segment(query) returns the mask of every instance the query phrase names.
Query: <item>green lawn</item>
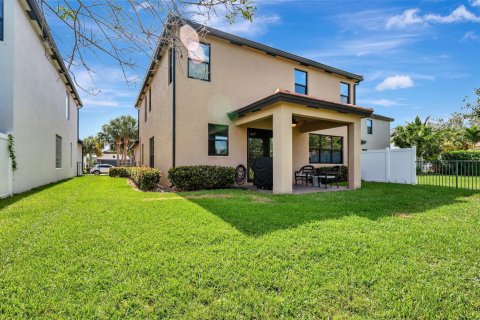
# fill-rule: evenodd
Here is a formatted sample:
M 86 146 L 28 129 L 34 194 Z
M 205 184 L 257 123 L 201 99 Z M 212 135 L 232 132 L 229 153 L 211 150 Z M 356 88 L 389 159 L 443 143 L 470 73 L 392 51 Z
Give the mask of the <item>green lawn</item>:
M 276 196 L 237 190 L 174 194 L 144 193 L 131 189 L 123 178 L 93 177 L 77 178 L 5 200 L 0 200 L 0 318 L 182 318 L 186 319 L 367 318 L 462 318 L 467 319 L 480 318 L 480 194 L 471 191 L 432 187 L 368 183 L 360 190 L 292 196 Z

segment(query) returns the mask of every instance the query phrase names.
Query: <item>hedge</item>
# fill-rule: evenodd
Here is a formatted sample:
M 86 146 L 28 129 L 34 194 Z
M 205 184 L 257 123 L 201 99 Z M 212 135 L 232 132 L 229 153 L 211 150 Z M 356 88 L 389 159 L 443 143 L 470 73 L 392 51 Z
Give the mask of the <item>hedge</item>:
M 159 182 L 161 177 L 161 173 L 158 169 L 145 167 L 119 167 L 115 168 L 111 168 L 109 171 L 109 177 L 127 177 L 131 178 L 134 183 L 142 190 L 150 190 L 154 189 Z
M 340 174 L 338 178 L 338 181 L 341 182 L 348 181 L 348 167 L 343 165 L 342 164 Z M 331 171 L 333 166 L 326 166 L 324 167 L 319 167 L 315 169 L 315 173 L 318 174 Z
M 441 154 L 441 160 L 450 161 L 463 161 L 458 163 L 458 169 L 456 163 L 434 163 L 434 172 L 457 172 L 457 169 L 459 175 L 474 176 L 480 176 L 480 150 L 460 150 L 456 151 L 452 151 Z
M 110 168 L 109 172 L 109 176 L 112 177 L 130 177 L 130 175 L 129 171 L 127 167 L 113 167 L 115 168 Z
M 452 151 L 444 153 L 441 155 L 441 159 L 444 160 L 480 160 L 480 150 L 460 150 L 456 151 Z
M 188 191 L 212 189 L 221 189 L 230 188 L 233 186 L 235 179 L 235 168 L 231 167 L 202 165 L 197 166 L 182 166 L 171 168 L 168 172 L 168 178 L 175 188 L 182 191 Z

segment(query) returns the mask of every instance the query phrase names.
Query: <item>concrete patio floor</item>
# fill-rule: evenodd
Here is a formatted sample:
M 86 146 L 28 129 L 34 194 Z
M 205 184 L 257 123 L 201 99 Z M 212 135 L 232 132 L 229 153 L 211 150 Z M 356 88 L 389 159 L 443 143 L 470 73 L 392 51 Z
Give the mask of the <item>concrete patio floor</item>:
M 314 193 L 327 192 L 344 191 L 349 190 L 347 186 L 339 186 L 338 188 L 334 185 L 333 187 L 329 185 L 326 189 L 324 184 L 319 187 L 314 187 L 310 185 L 308 186 L 302 185 L 298 184 L 300 185 L 293 185 L 293 194 L 303 194 Z M 255 191 L 263 193 L 267 193 L 271 194 L 272 190 L 263 189 L 259 189 L 254 186 L 250 183 L 235 187 L 247 190 Z

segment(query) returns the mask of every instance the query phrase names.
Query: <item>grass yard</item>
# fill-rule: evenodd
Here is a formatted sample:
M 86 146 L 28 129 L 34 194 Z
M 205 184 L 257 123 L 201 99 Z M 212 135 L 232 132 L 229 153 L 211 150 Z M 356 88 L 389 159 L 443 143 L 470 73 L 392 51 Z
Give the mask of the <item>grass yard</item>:
M 432 187 L 368 183 L 361 190 L 289 196 L 276 196 L 238 190 L 216 191 L 176 194 L 142 193 L 128 186 L 125 179 L 93 176 L 72 179 L 5 200 L 0 200 L 0 318 L 173 318 L 196 319 L 353 318 L 465 318 L 480 318 L 480 194 L 472 191 Z

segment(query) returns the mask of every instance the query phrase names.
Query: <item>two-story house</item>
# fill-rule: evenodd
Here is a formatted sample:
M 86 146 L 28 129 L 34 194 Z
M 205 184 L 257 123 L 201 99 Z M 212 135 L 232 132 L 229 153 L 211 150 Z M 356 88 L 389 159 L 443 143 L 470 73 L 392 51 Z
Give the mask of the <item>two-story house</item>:
M 364 77 L 332 67 L 218 30 L 187 21 L 176 24 L 173 20 L 169 27 L 181 40 L 172 45 L 172 41 L 164 41 L 160 43 L 147 73 L 136 103 L 139 125 L 139 149 L 137 161 L 142 165 L 159 168 L 165 175 L 169 168 L 176 166 L 205 164 L 235 166 L 243 164 L 249 167 L 253 159 L 259 156 L 273 157 L 273 193 L 292 193 L 293 172 L 304 165 L 312 164 L 316 166 L 342 164 L 349 166 L 349 188 L 359 188 L 361 184 L 360 169 L 360 153 L 362 149 L 362 121 L 378 119 L 371 108 L 356 106 L 356 87 Z M 195 30 L 202 30 L 200 37 Z M 389 130 L 385 133 L 388 140 Z
M 77 171 L 77 163 L 82 161 L 82 149 L 78 139 L 78 109 L 82 106 L 81 101 L 52 37 L 45 19 L 34 0 L 0 0 L 0 133 L 12 135 L 14 139 L 15 153 L 18 170 L 8 177 L 0 176 L 0 180 L 12 179 L 7 182 L 9 191 L 5 194 L 19 193 L 44 184 L 74 176 Z M 8 150 L 1 150 L 0 156 L 5 156 Z

